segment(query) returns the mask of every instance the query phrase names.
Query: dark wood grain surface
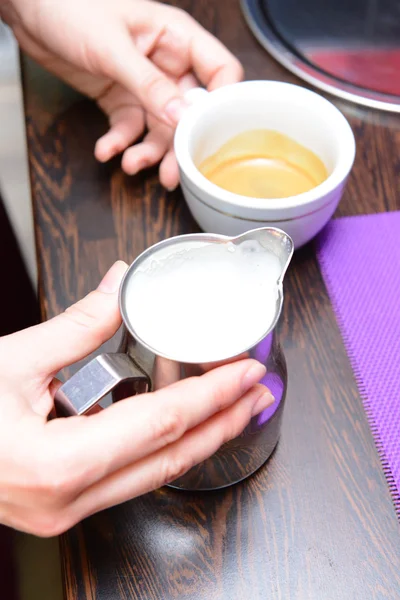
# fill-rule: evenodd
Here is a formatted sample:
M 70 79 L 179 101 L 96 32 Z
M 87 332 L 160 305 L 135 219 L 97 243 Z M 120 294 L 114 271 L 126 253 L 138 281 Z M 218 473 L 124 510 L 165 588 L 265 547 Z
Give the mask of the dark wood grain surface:
M 333 312 L 316 261 L 312 244 L 297 253 L 287 276 L 285 304 L 279 330 L 288 363 L 289 390 L 281 442 L 270 461 L 252 478 L 223 492 L 190 494 L 164 488 L 88 519 L 62 537 L 61 546 L 66 600 L 243 600 L 361 600 L 400 599 L 400 532 L 393 506 Z M 116 258 L 132 261 L 144 248 L 166 237 L 197 230 L 180 192 L 166 194 L 159 186 L 155 170 L 131 179 L 122 174 L 117 160 L 106 166 L 97 164 L 93 156 L 94 142 L 107 126 L 105 120 L 94 105 L 76 95 L 28 61 L 23 62 L 27 126 L 40 275 L 40 296 L 43 317 L 52 317 L 93 288 Z M 357 139 L 357 160 L 338 214 L 347 215 L 400 209 L 400 117 L 362 109 L 336 101 L 350 121 Z M 246 67 L 246 78 L 297 81 L 262 51 L 248 31 L 235 0 L 184 1 L 179 3 L 231 48 Z

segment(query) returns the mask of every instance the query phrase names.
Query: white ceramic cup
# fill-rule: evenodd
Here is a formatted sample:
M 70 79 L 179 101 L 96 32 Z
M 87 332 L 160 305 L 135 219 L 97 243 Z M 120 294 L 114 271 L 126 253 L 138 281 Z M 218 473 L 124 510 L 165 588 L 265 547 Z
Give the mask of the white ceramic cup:
M 355 140 L 347 120 L 335 106 L 323 97 L 305 88 L 287 83 L 271 81 L 250 81 L 227 86 L 209 93 L 201 89 L 189 91 L 188 99 L 191 105 L 178 124 L 175 136 L 175 151 L 180 171 L 181 186 L 192 215 L 205 232 L 234 236 L 256 227 L 271 226 L 280 228 L 292 237 L 296 249 L 314 237 L 324 226 L 332 216 L 340 200 L 355 157 Z M 207 180 L 195 166 L 215 152 L 228 140 L 240 133 L 252 129 L 267 129 L 279 131 L 313 151 L 324 162 L 329 176 L 324 182 L 307 192 L 283 199 L 265 199 L 246 197 L 225 190 Z

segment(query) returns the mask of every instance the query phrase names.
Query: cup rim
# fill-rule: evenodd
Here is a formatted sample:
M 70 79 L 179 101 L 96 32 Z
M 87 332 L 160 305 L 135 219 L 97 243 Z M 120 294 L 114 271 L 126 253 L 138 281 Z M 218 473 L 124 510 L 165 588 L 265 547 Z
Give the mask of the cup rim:
M 347 120 L 338 108 L 331 102 L 315 92 L 301 86 L 285 82 L 257 80 L 237 83 L 220 88 L 202 96 L 201 102 L 195 102 L 185 113 L 177 126 L 174 142 L 175 155 L 180 169 L 191 184 L 208 195 L 207 202 L 210 206 L 215 205 L 223 208 L 245 208 L 250 212 L 267 212 L 282 211 L 312 204 L 334 191 L 340 184 L 344 182 L 349 174 L 354 162 L 356 151 L 356 146 L 353 132 Z M 330 111 L 330 120 L 332 129 L 339 131 L 339 158 L 333 170 L 324 182 L 306 192 L 285 198 L 274 199 L 243 196 L 223 189 L 211 182 L 199 171 L 194 163 L 189 150 L 189 144 L 191 133 L 199 118 L 214 105 L 217 100 L 224 96 L 229 97 L 232 93 L 232 87 L 239 88 L 266 88 L 270 93 L 283 92 L 305 96 L 316 105 L 322 106 L 325 111 Z

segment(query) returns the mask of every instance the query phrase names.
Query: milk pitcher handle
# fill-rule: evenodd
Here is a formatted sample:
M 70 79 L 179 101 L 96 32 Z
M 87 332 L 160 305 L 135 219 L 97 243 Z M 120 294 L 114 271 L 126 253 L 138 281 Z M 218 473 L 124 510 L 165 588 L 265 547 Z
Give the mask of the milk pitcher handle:
M 56 393 L 54 400 L 57 416 L 72 416 L 85 414 L 105 396 L 123 382 L 145 385 L 150 392 L 151 387 L 151 381 L 147 374 L 125 353 L 104 353 L 93 359 L 83 367 L 60 387 Z

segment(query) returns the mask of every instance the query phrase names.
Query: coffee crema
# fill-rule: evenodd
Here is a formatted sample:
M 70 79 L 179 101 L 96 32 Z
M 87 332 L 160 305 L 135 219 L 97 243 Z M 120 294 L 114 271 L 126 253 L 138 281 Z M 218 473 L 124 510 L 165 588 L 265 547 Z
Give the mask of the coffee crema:
M 284 134 L 270 130 L 258 129 L 246 131 L 235 136 L 224 144 L 213 154 L 197 165 L 198 169 L 209 181 L 226 190 L 243 196 L 269 199 L 286 198 L 306 192 L 321 184 L 328 176 L 326 168 L 321 159 L 313 152 Z

